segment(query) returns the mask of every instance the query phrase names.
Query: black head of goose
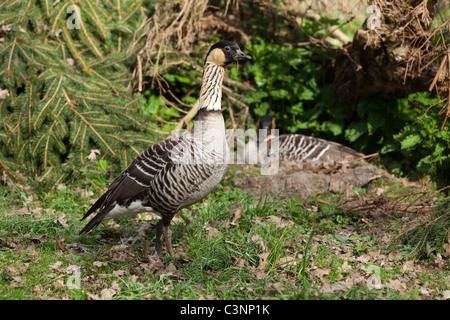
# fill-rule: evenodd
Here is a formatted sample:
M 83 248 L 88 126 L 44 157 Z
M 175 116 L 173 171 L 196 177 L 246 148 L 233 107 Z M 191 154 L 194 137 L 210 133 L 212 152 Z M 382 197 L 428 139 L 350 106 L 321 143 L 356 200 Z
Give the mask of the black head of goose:
M 283 160 L 290 160 L 314 162 L 319 161 L 330 163 L 334 163 L 341 160 L 352 160 L 364 157 L 364 155 L 348 147 L 338 143 L 314 137 L 297 134 L 283 134 L 278 136 L 279 140 L 278 148 L 279 158 Z M 275 120 L 270 116 L 266 115 L 260 117 L 257 122 L 257 133 L 259 134 L 261 130 L 267 130 L 265 134 L 259 135 L 258 142 L 258 146 L 262 145 L 263 137 L 267 137 L 266 140 L 270 140 L 272 138 L 270 130 L 275 129 Z
M 98 212 L 79 233 L 85 233 L 96 227 L 101 221 L 122 216 L 132 216 L 139 213 L 152 212 L 160 217 L 156 230 L 155 248 L 158 255 L 162 256 L 162 242 L 161 238 L 163 234 L 168 254 L 173 255 L 171 232 L 169 226 L 172 219 L 178 211 L 201 200 L 217 187 L 222 179 L 228 163 L 228 148 L 225 136 L 225 127 L 221 109 L 222 82 L 226 66 L 234 61 L 243 60 L 250 60 L 251 56 L 244 53 L 237 44 L 229 41 L 220 41 L 212 46 L 206 56 L 202 78 L 198 109 L 192 129 L 184 135 L 167 139 L 153 145 L 137 156 L 134 160 L 109 186 L 107 190 L 92 206 L 82 218 L 82 221 L 98 210 Z

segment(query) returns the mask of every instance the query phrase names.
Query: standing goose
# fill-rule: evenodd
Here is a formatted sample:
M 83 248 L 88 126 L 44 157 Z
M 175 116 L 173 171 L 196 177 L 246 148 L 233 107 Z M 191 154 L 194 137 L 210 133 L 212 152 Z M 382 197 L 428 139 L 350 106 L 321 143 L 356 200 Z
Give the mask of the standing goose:
M 278 153 L 278 157 L 282 160 L 287 160 L 306 161 L 314 163 L 320 161 L 328 163 L 334 163 L 345 159 L 348 160 L 352 160 L 364 157 L 364 155 L 350 148 L 338 143 L 314 137 L 301 135 L 302 134 L 284 134 L 279 136 Z M 265 115 L 266 116 L 261 116 L 257 122 L 257 133 L 261 130 L 267 130 L 266 138 L 269 142 L 272 138 L 270 130 L 275 129 L 275 121 L 271 116 Z M 258 149 L 262 141 L 258 138 L 256 141 Z
M 222 179 L 228 163 L 228 148 L 225 136 L 225 127 L 221 109 L 222 84 L 226 65 L 238 60 L 250 60 L 251 56 L 244 53 L 237 44 L 229 41 L 220 41 L 212 46 L 206 56 L 202 78 L 198 109 L 192 129 L 184 135 L 167 139 L 155 144 L 140 154 L 110 185 L 105 193 L 94 203 L 81 220 L 83 220 L 99 209 L 99 211 L 79 233 L 85 233 L 97 226 L 101 221 L 122 216 L 132 216 L 139 213 L 148 212 L 153 212 L 160 217 L 156 230 L 156 239 L 155 248 L 158 255 L 162 256 L 162 243 L 161 236 L 164 235 L 167 252 L 172 255 L 171 231 L 169 227 L 171 220 L 178 211 L 201 200 L 214 190 Z

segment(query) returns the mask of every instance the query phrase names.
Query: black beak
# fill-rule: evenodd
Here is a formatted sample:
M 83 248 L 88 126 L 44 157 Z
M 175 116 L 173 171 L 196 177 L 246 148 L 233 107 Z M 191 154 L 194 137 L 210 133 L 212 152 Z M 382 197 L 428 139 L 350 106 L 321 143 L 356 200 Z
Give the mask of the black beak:
M 235 59 L 238 60 L 252 60 L 252 57 L 250 55 L 246 54 L 241 50 L 240 49 L 236 51 L 236 54 Z

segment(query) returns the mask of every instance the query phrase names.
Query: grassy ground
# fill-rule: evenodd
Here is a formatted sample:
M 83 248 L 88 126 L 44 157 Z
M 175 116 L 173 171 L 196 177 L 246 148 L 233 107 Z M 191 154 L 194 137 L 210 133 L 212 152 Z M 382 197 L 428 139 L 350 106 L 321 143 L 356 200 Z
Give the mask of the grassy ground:
M 0 299 L 286 299 L 450 299 L 450 271 L 448 259 L 432 251 L 422 260 L 407 255 L 406 247 L 391 247 L 392 241 L 407 217 L 388 213 L 372 216 L 357 210 L 346 210 L 341 206 L 342 196 L 326 194 L 303 201 L 297 198 L 252 195 L 232 186 L 232 177 L 228 176 L 214 193 L 201 202 L 183 211 L 183 218 L 178 217 L 171 224 L 176 255 L 172 258 L 166 255 L 161 259 L 152 254 L 156 220 L 149 214 L 104 224 L 87 235 L 79 236 L 78 232 L 85 224 L 78 220 L 99 195 L 84 191 L 78 187 L 61 186 L 60 190 L 38 199 L 30 191 L 12 185 L 0 187 Z M 377 184 L 393 195 L 405 191 L 405 187 L 387 184 L 380 180 Z M 365 190 L 356 190 L 353 197 L 357 200 Z M 364 197 L 377 197 L 366 193 Z

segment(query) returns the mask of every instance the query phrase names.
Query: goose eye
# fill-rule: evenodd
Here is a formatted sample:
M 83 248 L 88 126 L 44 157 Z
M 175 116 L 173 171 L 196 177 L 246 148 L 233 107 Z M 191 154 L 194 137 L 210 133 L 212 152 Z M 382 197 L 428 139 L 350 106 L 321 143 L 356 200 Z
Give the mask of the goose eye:
M 225 49 L 225 51 L 229 52 L 231 49 L 229 46 L 226 46 Z

